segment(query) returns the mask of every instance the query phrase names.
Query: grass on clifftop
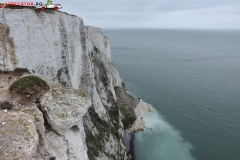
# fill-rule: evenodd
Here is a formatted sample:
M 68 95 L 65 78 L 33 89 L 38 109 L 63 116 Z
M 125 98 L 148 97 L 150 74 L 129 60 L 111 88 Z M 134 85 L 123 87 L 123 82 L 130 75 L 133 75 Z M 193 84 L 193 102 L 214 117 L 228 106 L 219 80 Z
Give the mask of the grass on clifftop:
M 50 88 L 46 82 L 37 76 L 29 75 L 30 76 L 25 76 L 19 79 L 10 85 L 9 90 L 17 102 L 18 103 L 24 105 L 32 105 L 38 101 L 38 103 L 39 103 L 42 97 Z
M 13 71 L 18 72 L 25 72 L 30 73 L 30 71 L 26 68 L 17 68 Z
M 49 87 L 46 82 L 41 79 L 40 78 L 36 76 L 30 75 L 31 76 L 26 76 L 21 78 L 13 83 L 9 88 L 10 91 L 16 91 L 18 93 L 27 93 L 31 90 L 34 91 L 38 91 L 35 89 L 40 89 L 44 90 L 49 88 Z

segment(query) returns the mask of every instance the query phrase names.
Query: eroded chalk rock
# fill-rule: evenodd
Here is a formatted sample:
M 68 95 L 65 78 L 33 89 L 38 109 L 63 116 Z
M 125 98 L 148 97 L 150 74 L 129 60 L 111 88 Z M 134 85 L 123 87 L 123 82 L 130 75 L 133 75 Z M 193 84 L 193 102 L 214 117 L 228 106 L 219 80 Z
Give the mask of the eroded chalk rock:
M 39 138 L 34 121 L 34 117 L 28 114 L 22 112 L 18 112 L 12 111 L 5 113 L 2 111 L 0 111 L 0 122 L 6 122 L 4 126 L 0 126 L 0 159 L 3 160 L 19 159 L 24 160 L 30 160 L 33 155 L 37 149 L 37 147 L 39 143 Z
M 142 130 L 146 128 L 145 123 L 143 119 L 144 115 L 145 116 L 151 111 L 149 107 L 146 103 L 141 100 L 143 99 L 141 99 L 138 104 L 134 110 L 136 117 L 137 117 L 131 128 L 127 129 L 128 132 L 134 132 Z
M 42 112 L 45 119 L 45 125 L 46 129 L 45 136 L 46 142 L 42 147 L 51 155 L 53 155 L 56 159 L 61 160 L 71 159 L 74 160 L 88 160 L 87 149 L 85 139 L 85 134 L 82 120 L 88 109 L 92 104 L 91 99 L 88 94 L 80 90 L 75 89 L 62 86 L 46 80 L 51 89 L 48 93 L 44 95 L 40 101 L 40 105 L 39 107 Z
M 65 87 L 58 84 L 55 84 L 51 82 L 47 82 L 49 83 L 51 87 L 51 91 L 44 95 L 41 100 L 41 104 L 40 107 L 42 112 L 43 112 L 48 124 L 50 125 L 52 129 L 56 131 L 59 134 L 64 135 L 66 131 L 72 127 L 77 124 L 76 123 L 80 121 L 87 111 L 91 104 L 91 100 L 87 93 L 84 92 L 80 90 Z

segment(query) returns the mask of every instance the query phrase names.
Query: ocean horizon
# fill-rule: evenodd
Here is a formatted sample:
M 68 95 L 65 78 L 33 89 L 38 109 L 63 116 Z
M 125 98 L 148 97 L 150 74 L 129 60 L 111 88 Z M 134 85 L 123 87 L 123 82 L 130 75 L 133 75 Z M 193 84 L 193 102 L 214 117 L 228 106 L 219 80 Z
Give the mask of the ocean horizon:
M 154 112 L 145 117 L 146 124 L 149 129 L 135 134 L 135 150 L 138 160 L 236 160 L 240 160 L 240 109 L 240 45 L 240 30 L 186 29 L 103 29 L 103 33 L 108 37 L 111 43 L 113 61 L 120 73 L 121 77 L 126 80 L 126 88 L 132 94 L 143 99 L 146 103 L 150 104 Z

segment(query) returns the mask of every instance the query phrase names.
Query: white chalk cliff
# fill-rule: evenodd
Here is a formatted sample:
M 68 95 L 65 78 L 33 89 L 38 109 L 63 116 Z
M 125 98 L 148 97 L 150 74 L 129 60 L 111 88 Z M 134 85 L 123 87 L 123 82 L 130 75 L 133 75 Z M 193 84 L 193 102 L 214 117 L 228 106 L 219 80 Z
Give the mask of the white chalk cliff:
M 0 159 L 46 159 L 54 156 L 58 160 L 84 160 L 91 159 L 108 160 L 106 159 L 119 160 L 126 159 L 126 148 L 123 142 L 123 132 L 124 128 L 121 120 L 122 114 L 117 103 L 118 99 L 115 91 L 116 87 L 121 87 L 121 79 L 117 70 L 111 61 L 111 51 L 109 39 L 104 36 L 99 28 L 93 27 L 85 26 L 82 19 L 76 16 L 65 13 L 49 11 L 43 12 L 36 12 L 31 9 L 0 9 L 0 70 L 7 71 L 11 71 L 17 68 L 26 68 L 33 74 L 43 77 L 50 87 L 50 90 L 40 99 L 41 107 L 31 106 L 22 106 L 13 102 L 15 109 L 6 113 L 0 110 L 1 121 L 7 121 L 5 125 L 1 127 L 0 133 L 4 133 L 11 129 L 10 124 L 17 120 L 22 119 L 27 122 L 24 125 L 18 124 L 15 129 L 18 136 L 27 137 L 21 141 L 17 141 L 12 135 L 10 140 L 12 140 L 16 147 L 12 150 L 8 148 L 13 147 L 6 145 L 0 148 Z M 144 124 L 141 120 L 141 118 L 147 110 L 147 106 L 141 101 L 136 100 L 135 111 L 139 125 L 135 122 L 130 131 L 138 130 L 138 126 L 143 128 Z M 21 128 L 27 127 L 27 132 L 21 133 Z M 0 96 L 0 102 L 5 99 Z M 0 138 L 1 144 L 3 143 L 2 136 Z M 136 111 L 136 107 L 141 109 Z M 29 142 L 25 139 L 29 138 Z

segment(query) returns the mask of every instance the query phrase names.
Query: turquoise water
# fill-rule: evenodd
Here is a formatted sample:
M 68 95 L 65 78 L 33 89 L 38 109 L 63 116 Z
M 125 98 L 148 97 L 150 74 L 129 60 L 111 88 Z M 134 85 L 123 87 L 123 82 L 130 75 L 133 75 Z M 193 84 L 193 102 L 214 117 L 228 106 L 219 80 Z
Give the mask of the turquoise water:
M 113 61 L 123 78 L 126 79 L 126 87 L 135 96 L 140 97 L 146 102 L 152 105 L 155 111 L 145 118 L 148 126 L 153 129 L 137 133 L 135 140 L 136 153 L 139 160 L 240 160 L 240 31 L 216 30 L 126 30 L 103 30 L 103 32 L 110 40 L 112 47 L 112 57 Z

